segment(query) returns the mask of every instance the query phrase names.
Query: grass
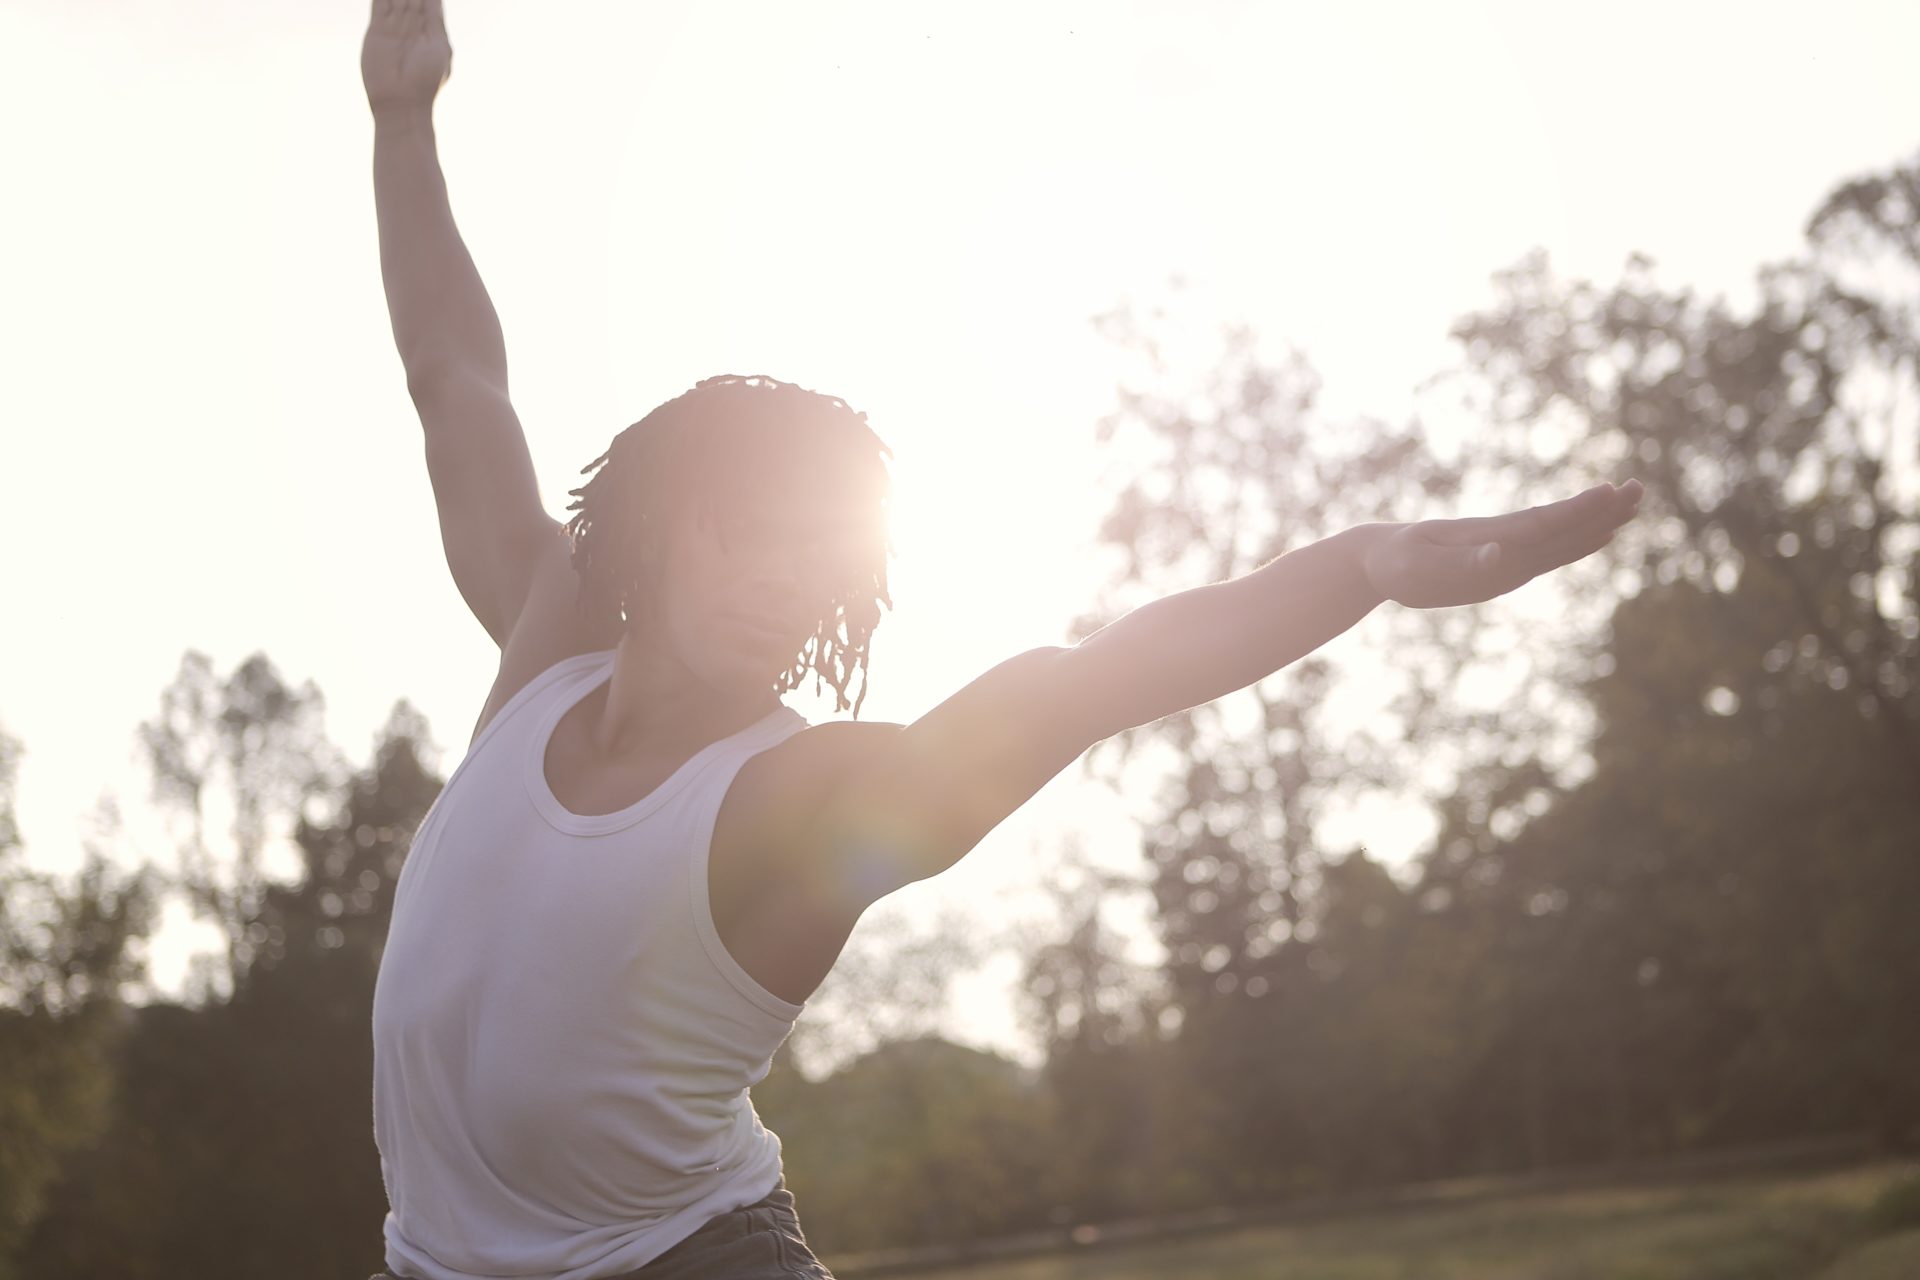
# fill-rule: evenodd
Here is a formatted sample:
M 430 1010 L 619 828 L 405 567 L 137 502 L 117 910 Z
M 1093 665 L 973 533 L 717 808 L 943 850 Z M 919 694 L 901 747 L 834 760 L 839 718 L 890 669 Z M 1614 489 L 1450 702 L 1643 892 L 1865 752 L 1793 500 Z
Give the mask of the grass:
M 1913 1280 L 1920 1275 L 1920 1230 L 1868 1240 L 1862 1225 L 1865 1212 L 1882 1190 L 1912 1170 L 1910 1165 L 1887 1163 L 1833 1172 L 1736 1178 L 1680 1185 L 1559 1192 L 1494 1202 L 1354 1215 L 1312 1222 L 1251 1228 L 1136 1245 L 917 1273 L 915 1280 L 1461 1280 L 1814 1280 Z
M 1819 1274 L 1818 1280 L 1911 1280 L 1920 1275 L 1920 1230 L 1909 1230 L 1878 1240 L 1850 1252 L 1831 1267 Z

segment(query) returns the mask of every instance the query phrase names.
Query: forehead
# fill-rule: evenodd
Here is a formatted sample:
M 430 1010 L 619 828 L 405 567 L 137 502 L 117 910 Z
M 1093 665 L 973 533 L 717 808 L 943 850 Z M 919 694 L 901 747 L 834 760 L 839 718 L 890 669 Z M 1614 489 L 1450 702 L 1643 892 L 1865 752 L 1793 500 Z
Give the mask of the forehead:
M 822 458 L 789 457 L 772 459 L 763 455 L 730 468 L 710 490 L 720 510 L 750 513 L 785 523 L 869 523 L 883 511 L 886 496 L 884 473 L 871 465 L 861 466 L 845 456 Z
M 733 514 L 749 515 L 762 522 L 784 526 L 829 529 L 855 529 L 870 525 L 878 515 L 870 501 L 856 501 L 854 495 L 837 495 L 816 490 L 787 492 L 761 496 L 742 495 L 742 502 L 733 507 Z

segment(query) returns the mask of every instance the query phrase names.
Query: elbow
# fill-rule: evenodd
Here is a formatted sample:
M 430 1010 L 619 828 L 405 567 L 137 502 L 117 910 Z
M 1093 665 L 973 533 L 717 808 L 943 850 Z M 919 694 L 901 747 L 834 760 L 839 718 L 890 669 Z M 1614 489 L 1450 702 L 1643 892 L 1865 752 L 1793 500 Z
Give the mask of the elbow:
M 409 396 L 417 408 L 424 409 L 441 402 L 457 391 L 479 387 L 504 397 L 506 393 L 505 370 L 490 368 L 486 363 L 437 349 L 402 349 L 401 354 Z
M 457 376 L 453 366 L 441 358 L 403 355 L 407 391 L 416 408 L 424 409 L 444 398 Z
M 402 351 L 402 359 L 408 394 L 416 408 L 424 410 L 444 397 L 455 376 L 451 364 L 442 357 Z

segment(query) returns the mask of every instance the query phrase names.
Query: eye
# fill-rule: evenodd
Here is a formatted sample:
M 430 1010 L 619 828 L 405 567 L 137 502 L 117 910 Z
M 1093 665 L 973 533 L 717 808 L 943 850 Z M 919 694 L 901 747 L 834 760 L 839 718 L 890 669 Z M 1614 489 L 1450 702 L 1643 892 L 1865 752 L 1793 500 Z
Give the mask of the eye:
M 763 517 L 749 514 L 733 516 L 716 524 L 722 546 L 731 551 L 760 551 L 779 541 L 779 530 Z

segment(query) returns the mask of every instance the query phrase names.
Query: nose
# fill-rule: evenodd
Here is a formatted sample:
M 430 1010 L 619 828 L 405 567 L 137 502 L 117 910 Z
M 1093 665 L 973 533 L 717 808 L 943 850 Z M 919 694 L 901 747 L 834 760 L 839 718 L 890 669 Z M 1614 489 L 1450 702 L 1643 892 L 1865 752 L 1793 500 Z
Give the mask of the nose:
M 784 549 L 758 560 L 748 580 L 750 589 L 765 608 L 784 617 L 791 617 L 797 609 L 807 582 L 804 559 L 793 551 Z

